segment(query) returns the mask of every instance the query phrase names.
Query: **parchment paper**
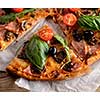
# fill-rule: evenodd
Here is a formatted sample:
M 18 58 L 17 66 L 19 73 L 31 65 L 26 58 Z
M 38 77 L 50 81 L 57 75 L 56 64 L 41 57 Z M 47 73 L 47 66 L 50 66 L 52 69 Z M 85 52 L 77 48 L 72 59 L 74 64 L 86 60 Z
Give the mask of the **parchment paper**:
M 91 92 L 96 90 L 97 88 L 100 84 L 100 61 L 98 61 L 94 64 L 92 66 L 91 64 L 92 72 L 87 75 L 77 78 L 71 80 L 55 81 L 29 81 L 23 78 L 20 78 L 15 81 L 15 85 L 16 84 L 20 87 L 22 87 L 31 91 L 38 92 L 50 92 L 54 91 L 58 92 L 58 91 L 62 92 L 69 91 L 67 92 L 84 91 L 91 91 Z M 6 71 L 5 69 L 7 65 L 8 65 L 11 60 L 12 59 L 13 59 L 16 54 L 16 53 L 20 46 L 32 36 L 33 32 L 35 32 L 46 23 L 50 25 L 56 33 L 60 34 L 61 36 L 62 32 L 59 27 L 59 26 L 55 24 L 51 21 L 47 21 L 43 19 L 38 23 L 38 24 L 33 27 L 32 31 L 27 33 L 24 37 L 19 40 L 19 42 L 15 42 L 5 50 L 1 52 L 0 53 L 0 71 Z

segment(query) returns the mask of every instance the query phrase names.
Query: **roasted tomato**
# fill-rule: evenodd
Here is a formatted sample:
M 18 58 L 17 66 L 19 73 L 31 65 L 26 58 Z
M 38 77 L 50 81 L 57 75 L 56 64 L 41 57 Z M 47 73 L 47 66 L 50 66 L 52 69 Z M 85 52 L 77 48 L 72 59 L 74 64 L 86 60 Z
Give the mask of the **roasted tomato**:
M 72 12 L 76 12 L 80 10 L 79 8 L 70 8 L 68 9 Z
M 12 11 L 18 13 L 23 11 L 25 9 L 23 8 L 11 8 Z
M 45 28 L 44 28 L 38 32 L 39 37 L 43 40 L 46 41 L 47 41 L 51 40 L 54 34 L 51 28 L 49 27 Z
M 77 20 L 76 16 L 72 13 L 69 13 L 63 16 L 63 20 L 64 24 L 66 24 L 68 26 L 73 26 L 77 21 Z

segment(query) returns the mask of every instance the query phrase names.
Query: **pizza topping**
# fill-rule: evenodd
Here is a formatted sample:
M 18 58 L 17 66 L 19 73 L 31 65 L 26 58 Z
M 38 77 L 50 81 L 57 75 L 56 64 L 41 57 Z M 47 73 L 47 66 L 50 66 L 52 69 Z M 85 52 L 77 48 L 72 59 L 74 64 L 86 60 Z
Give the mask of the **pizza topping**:
M 59 35 L 57 34 L 55 34 L 54 37 L 57 41 L 65 47 L 69 47 L 67 45 L 67 41 Z
M 52 71 L 49 75 L 49 77 L 56 78 L 61 74 L 59 72 L 55 70 L 56 71 Z
M 22 29 L 25 30 L 26 30 L 27 21 L 26 23 L 26 21 L 22 21 L 21 26 Z
M 63 16 L 63 20 L 64 24 L 66 24 L 68 26 L 74 26 L 76 24 L 77 20 L 76 16 L 72 13 L 69 13 Z
M 2 8 L 5 12 L 5 14 L 7 14 L 11 13 L 11 9 L 9 8 Z
M 27 42 L 24 42 L 23 46 L 20 48 L 19 53 L 17 56 L 19 58 L 23 59 L 27 59 L 26 55 L 25 54 L 25 47 L 29 41 L 25 41 Z
M 70 62 L 66 63 L 62 66 L 62 69 L 68 72 L 73 72 L 81 69 L 81 67 L 80 67 L 82 63 L 81 63 L 77 61 L 74 60 L 77 58 L 72 58 Z
M 81 16 L 78 20 L 78 24 L 82 27 L 87 29 L 96 30 L 100 30 L 100 16 L 95 16 L 83 15 L 85 16 Z
M 96 46 L 90 46 L 89 53 L 89 54 L 94 55 L 97 53 L 95 51 L 99 48 L 100 48 L 98 45 L 94 45 Z
M 88 60 L 93 54 L 90 52 L 89 51 L 86 55 L 84 61 L 85 59 L 85 64 L 88 64 Z
M 35 65 L 31 65 L 30 68 L 31 72 L 33 73 L 40 74 L 43 69 L 40 71 Z
M 62 46 L 63 47 L 59 49 L 57 48 L 55 47 L 57 46 L 53 47 L 55 46 L 51 47 L 50 46 L 49 53 L 54 59 L 57 63 L 61 63 L 66 57 L 68 61 L 70 60 L 69 47 L 68 49 L 67 42 L 64 40 L 66 39 L 64 39 L 60 36 L 57 34 L 56 35 L 55 33 L 54 38 L 53 40 L 57 42 L 58 42 L 59 45 L 59 42 Z M 56 39 L 57 40 L 55 40 L 55 39 Z M 51 42 L 52 42 L 52 41 L 51 40 Z
M 91 40 L 94 35 L 94 32 L 90 30 L 86 30 L 85 32 L 84 30 L 84 38 L 86 41 Z
M 9 22 L 11 23 L 7 24 L 7 26 L 5 26 L 6 31 L 7 30 L 15 33 L 17 29 L 17 23 L 15 22 Z
M 94 36 L 94 32 L 90 30 L 87 30 L 80 33 L 76 30 L 75 29 L 72 33 L 72 35 L 75 41 L 80 42 L 81 40 L 85 40 L 89 45 L 95 45 L 97 42 L 96 38 Z
M 90 46 L 88 51 L 85 57 L 85 63 L 88 64 L 87 60 L 88 62 L 88 58 L 93 57 L 91 56 L 97 55 L 96 51 L 98 50 L 96 49 L 100 50 L 100 46 L 96 45 L 92 46 Z
M 28 29 L 29 29 L 32 24 L 31 23 L 26 21 L 27 20 L 25 20 L 21 22 L 21 27 L 23 31 L 24 29 L 24 31 Z
M 38 33 L 39 36 L 42 40 L 47 41 L 51 40 L 52 39 L 54 34 L 51 28 L 47 26 L 44 26 Z
M 70 59 L 70 56 L 69 49 L 67 41 L 57 34 L 53 36 L 55 37 L 54 38 L 61 44 L 62 44 L 63 48 L 64 47 L 66 54 L 66 56 L 68 60 L 69 63 Z
M 77 30 L 74 30 L 72 33 L 72 35 L 76 41 L 80 42 L 83 38 L 82 39 L 82 34 L 78 33 Z
M 27 22 L 26 21 L 22 21 L 21 26 L 21 27 L 24 31 L 25 29 L 26 31 L 25 26 Z
M 74 64 L 72 62 L 68 62 L 70 63 L 66 63 L 63 67 L 63 70 L 70 72 L 72 72 Z
M 76 12 L 80 10 L 79 8 L 70 8 L 68 9 L 72 12 Z
M 67 14 L 69 11 L 69 9 L 68 8 L 63 8 L 65 9 L 61 9 L 60 13 L 61 11 L 63 15 Z
M 5 35 L 6 31 L 7 30 L 2 29 L 4 30 L 0 30 L 0 40 L 4 40 Z
M 87 53 L 87 47 L 84 41 L 82 41 L 78 42 L 73 40 L 71 44 L 73 49 L 75 50 L 76 53 L 77 51 L 77 56 L 79 56 L 83 61 L 83 59 Z
M 1 16 L 5 15 L 5 11 L 1 8 L 0 9 L 0 16 Z
M 97 40 L 94 35 L 94 32 L 90 30 L 86 30 L 88 31 L 84 31 L 83 36 L 84 36 L 84 40 L 88 43 L 86 44 L 92 45 L 96 45 L 97 44 Z
M 24 9 L 22 12 L 18 13 L 10 13 L 6 15 L 0 16 L 0 23 L 4 24 L 7 23 L 11 22 L 12 21 L 16 20 L 17 17 L 20 18 L 24 16 L 26 14 L 30 12 L 34 12 L 36 10 L 33 8 L 29 8 L 31 9 Z
M 4 30 L 6 25 L 0 25 L 0 31 Z
M 32 75 L 31 69 L 29 65 L 28 67 L 23 70 L 23 72 L 24 72 L 28 74 Z
M 13 38 L 15 38 L 14 34 L 11 32 L 6 32 L 5 35 L 4 41 L 5 39 L 5 41 L 9 41 Z
M 56 47 L 52 46 L 54 47 L 50 47 L 49 50 L 49 52 L 48 53 L 53 56 L 54 55 L 55 55 L 57 51 Z
M 87 15 L 92 15 L 90 16 L 94 15 L 98 15 L 98 13 L 97 8 L 83 8 L 81 11 L 82 14 Z
M 62 51 L 60 51 L 56 53 L 53 57 L 56 62 L 60 63 L 65 59 L 67 55 L 66 56 L 66 51 L 64 50 Z
M 16 13 L 22 12 L 24 9 L 25 8 L 12 8 L 11 10 Z
M 34 35 L 31 39 L 26 46 L 25 50 L 25 54 L 29 60 L 34 66 L 35 64 L 35 68 L 36 66 L 38 70 L 41 71 L 44 67 L 47 57 L 48 51 L 49 51 L 49 47 L 47 43 L 46 42 L 41 40 L 38 36 Z

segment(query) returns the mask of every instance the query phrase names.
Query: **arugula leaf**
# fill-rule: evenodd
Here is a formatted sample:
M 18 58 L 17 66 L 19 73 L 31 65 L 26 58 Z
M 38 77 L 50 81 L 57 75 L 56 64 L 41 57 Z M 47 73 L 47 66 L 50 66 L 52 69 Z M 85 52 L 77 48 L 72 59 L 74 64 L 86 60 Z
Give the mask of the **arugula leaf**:
M 58 40 L 56 41 L 58 41 L 62 44 L 65 49 L 67 56 L 68 62 L 71 60 L 70 57 L 69 49 L 67 41 L 60 36 L 61 35 L 56 34 L 55 36 L 54 34 L 54 38 Z
M 35 65 L 40 71 L 44 68 L 45 62 L 47 58 L 47 55 L 49 48 L 48 44 L 40 39 L 38 36 L 34 35 L 27 45 L 25 49 L 25 53 L 27 57 L 33 65 Z
M 30 12 L 32 12 L 36 10 L 33 8 L 29 8 L 31 9 L 26 9 L 23 11 L 19 13 L 12 13 L 2 16 L 0 16 L 0 23 L 5 24 L 10 22 L 11 21 L 16 20 L 16 16 L 17 17 L 21 18 L 22 17 L 26 14 Z
M 64 40 L 66 39 L 63 39 L 60 35 L 56 34 L 55 33 L 54 38 L 55 38 L 64 46 L 68 45 L 66 44 L 68 43 Z
M 83 15 L 85 16 L 81 16 L 78 20 L 78 23 L 81 27 L 93 30 L 100 30 L 100 16 L 95 16 Z

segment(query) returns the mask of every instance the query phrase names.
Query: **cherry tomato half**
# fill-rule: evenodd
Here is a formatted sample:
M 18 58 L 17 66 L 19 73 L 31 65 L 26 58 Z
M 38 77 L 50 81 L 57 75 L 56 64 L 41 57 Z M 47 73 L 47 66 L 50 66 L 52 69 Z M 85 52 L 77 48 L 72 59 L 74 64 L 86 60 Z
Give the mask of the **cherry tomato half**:
M 68 26 L 73 26 L 77 21 L 77 20 L 76 16 L 72 13 L 69 13 L 63 16 L 63 20 L 64 24 L 66 24 Z
M 18 13 L 23 11 L 25 9 L 23 8 L 11 8 L 12 11 Z
M 51 28 L 47 27 L 49 28 L 45 28 L 39 31 L 38 34 L 41 39 L 45 41 L 47 41 L 51 40 L 54 34 Z
M 79 8 L 70 8 L 68 9 L 72 12 L 76 12 L 79 11 Z

